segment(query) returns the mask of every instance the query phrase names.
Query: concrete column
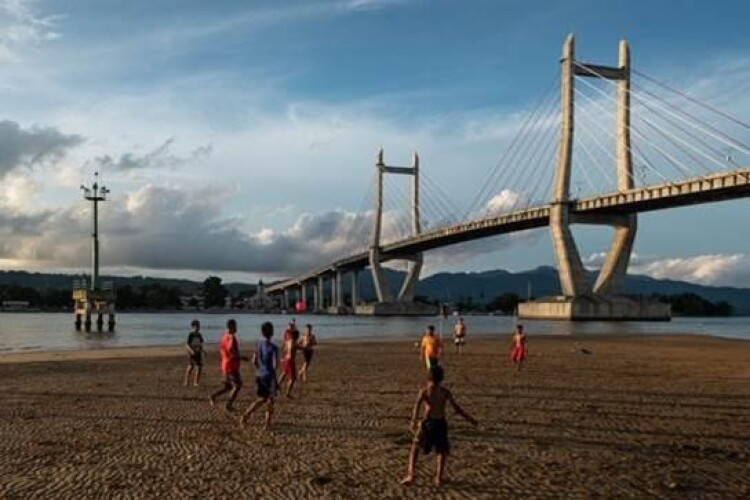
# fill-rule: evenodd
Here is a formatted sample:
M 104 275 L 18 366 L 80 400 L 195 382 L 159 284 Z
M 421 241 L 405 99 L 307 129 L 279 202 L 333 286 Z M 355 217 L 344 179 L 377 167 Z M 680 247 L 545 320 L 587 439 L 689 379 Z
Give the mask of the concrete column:
M 317 290 L 318 302 L 318 310 L 323 310 L 325 307 L 325 279 L 323 275 L 319 275 L 318 278 Z
M 412 167 L 414 171 L 412 179 L 412 229 L 414 235 L 418 235 L 421 233 L 420 210 L 419 187 L 419 157 L 417 152 L 414 152 L 412 160 Z
M 416 288 L 420 275 L 421 270 L 423 263 L 422 255 L 421 254 L 408 263 L 408 270 L 398 296 L 398 302 L 413 302 L 415 296 Z
M 355 270 L 351 272 L 351 298 L 352 308 L 356 308 L 359 302 L 360 291 L 359 284 L 359 271 Z
M 622 71 L 622 77 L 618 82 L 617 139 L 617 167 L 618 191 L 622 192 L 634 188 L 634 182 L 631 150 L 630 123 L 630 53 L 627 41 L 621 40 L 619 47 L 619 66 Z M 620 287 L 626 275 L 635 239 L 637 228 L 637 214 L 632 214 L 627 217 L 627 222 L 616 226 L 612 242 L 593 289 L 595 294 L 602 295 L 612 294 Z
M 312 305 L 313 311 L 317 311 L 320 309 L 319 296 L 319 288 L 316 283 L 312 288 L 313 296 L 313 301 Z
M 302 301 L 306 304 L 304 305 L 307 306 L 307 300 L 308 302 L 307 295 L 307 285 L 304 281 L 300 286 L 301 297 Z
M 383 150 L 379 149 L 376 161 L 377 176 L 376 195 L 376 207 L 373 234 L 369 255 L 369 261 L 376 293 L 378 301 L 389 303 L 394 301 L 385 281 L 381 265 L 380 254 L 380 246 L 382 225 L 383 203 L 383 176 L 385 166 L 383 156 Z
M 561 128 L 552 204 L 550 212 L 550 228 L 554 253 L 560 279 L 562 293 L 566 296 L 578 296 L 590 293 L 590 289 L 586 279 L 585 271 L 569 225 L 569 193 L 574 126 L 574 75 L 573 71 L 574 53 L 574 39 L 572 33 L 564 43 L 561 64 Z
M 286 288 L 283 291 L 283 297 L 282 308 L 287 310 L 290 309 L 290 303 L 289 290 L 290 289 Z
M 334 307 L 339 308 L 344 307 L 343 294 L 343 272 L 337 268 L 333 277 L 334 289 L 333 299 Z

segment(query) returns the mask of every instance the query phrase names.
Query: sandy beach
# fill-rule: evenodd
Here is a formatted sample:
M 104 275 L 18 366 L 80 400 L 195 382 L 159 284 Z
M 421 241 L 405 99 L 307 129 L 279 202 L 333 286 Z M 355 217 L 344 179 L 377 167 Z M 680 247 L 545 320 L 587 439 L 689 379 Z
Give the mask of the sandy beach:
M 262 433 L 258 416 L 244 432 L 237 425 L 237 415 L 208 405 L 207 398 L 220 381 L 217 353 L 210 351 L 202 387 L 181 387 L 185 356 L 179 347 L 0 356 L 0 498 L 301 498 L 305 497 L 360 498 L 442 497 L 449 498 L 645 498 L 741 498 L 750 496 L 750 342 L 690 336 L 632 336 L 532 338 L 529 364 L 518 374 L 506 364 L 506 340 L 470 340 L 465 355 L 445 354 L 446 382 L 462 405 L 481 421 L 477 429 L 456 417 L 449 417 L 453 452 L 447 467 L 449 483 L 439 488 L 432 486 L 434 458 L 421 458 L 417 483 L 407 489 L 397 483 L 404 475 L 411 435 L 408 430 L 410 410 L 423 374 L 411 341 L 323 343 L 314 360 L 309 381 L 292 400 L 279 400 L 273 433 Z M 255 393 L 247 363 L 242 368 L 246 385 L 237 403 L 243 411 Z

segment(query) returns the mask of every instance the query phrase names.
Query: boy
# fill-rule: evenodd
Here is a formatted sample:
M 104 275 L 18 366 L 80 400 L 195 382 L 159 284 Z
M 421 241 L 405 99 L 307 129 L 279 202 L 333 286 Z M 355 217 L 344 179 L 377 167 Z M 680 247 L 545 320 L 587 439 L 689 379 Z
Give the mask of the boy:
M 446 404 L 450 403 L 455 412 L 476 426 L 478 422 L 460 407 L 453 397 L 452 393 L 441 385 L 444 377 L 443 368 L 436 366 L 429 369 L 427 386 L 420 391 L 413 409 L 411 427 L 415 435 L 410 452 L 407 475 L 400 483 L 404 485 L 409 485 L 413 483 L 415 477 L 416 465 L 420 449 L 428 455 L 434 447 L 437 457 L 437 468 L 434 482 L 438 486 L 442 484 L 446 460 L 450 450 L 450 444 L 448 438 L 448 429 L 445 414 Z M 419 409 L 424 404 L 424 417 L 421 424 L 417 424 Z
M 253 412 L 263 405 L 267 404 L 265 415 L 265 430 L 269 430 L 274 409 L 274 401 L 276 396 L 277 388 L 276 370 L 278 365 L 278 360 L 279 354 L 277 346 L 270 341 L 273 334 L 273 325 L 269 322 L 265 322 L 261 327 L 261 333 L 264 340 L 259 341 L 252 359 L 252 362 L 256 369 L 257 398 L 242 416 L 240 419 L 240 426 L 244 427 Z
M 510 351 L 510 361 L 516 365 L 517 371 L 520 371 L 528 351 L 527 341 L 523 325 L 518 325 L 512 336 Z
M 283 356 L 281 365 L 283 371 L 278 384 L 282 383 L 288 378 L 287 388 L 285 392 L 286 397 L 292 399 L 291 393 L 296 381 L 297 374 L 296 363 L 296 356 L 298 348 L 299 332 L 294 324 L 290 323 L 284 334 L 284 340 L 282 348 L 283 352 Z
M 233 404 L 243 384 L 240 374 L 240 367 L 241 359 L 239 348 L 239 342 L 236 335 L 237 325 L 235 319 L 229 319 L 226 324 L 227 328 L 220 342 L 221 366 L 222 373 L 224 374 L 224 380 L 222 388 L 211 395 L 209 399 L 211 405 L 214 406 L 216 398 L 230 391 L 230 396 L 225 406 L 226 410 L 233 411 Z
M 422 338 L 420 348 L 420 360 L 425 363 L 427 370 L 429 370 L 433 367 L 438 365 L 439 357 L 442 350 L 442 346 L 440 340 L 435 335 L 435 327 L 432 325 L 428 325 Z
M 312 360 L 314 352 L 314 348 L 317 344 L 317 340 L 315 334 L 313 334 L 313 328 L 311 324 L 306 324 L 305 328 L 305 332 L 300 342 L 300 346 L 303 356 L 303 365 L 299 371 L 299 375 L 303 382 L 307 382 L 307 372 Z
M 203 357 L 204 353 L 203 348 L 204 339 L 200 333 L 200 322 L 194 319 L 191 323 L 191 331 L 187 338 L 186 345 L 186 349 L 188 353 L 188 366 L 184 378 L 184 386 L 188 386 L 191 373 L 195 367 L 196 370 L 193 385 L 198 387 L 202 371 Z
M 455 326 L 454 331 L 454 336 L 455 350 L 456 354 L 460 354 L 463 350 L 465 344 L 466 330 L 466 326 L 462 317 L 459 317 L 458 321 Z

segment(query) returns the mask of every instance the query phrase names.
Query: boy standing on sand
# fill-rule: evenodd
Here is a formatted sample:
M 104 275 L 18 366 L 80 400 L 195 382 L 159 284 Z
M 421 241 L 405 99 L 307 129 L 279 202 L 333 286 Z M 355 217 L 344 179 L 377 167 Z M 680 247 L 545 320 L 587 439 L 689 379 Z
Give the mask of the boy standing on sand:
M 435 335 L 435 327 L 432 325 L 428 325 L 422 338 L 420 346 L 420 360 L 425 363 L 427 370 L 438 365 L 439 357 L 442 351 L 442 345 L 439 339 Z
M 236 335 L 237 325 L 235 319 L 229 319 L 226 324 L 227 328 L 220 342 L 221 368 L 224 378 L 223 387 L 211 395 L 209 399 L 211 405 L 214 406 L 216 398 L 230 391 L 231 393 L 225 407 L 230 412 L 233 408 L 233 404 L 243 384 L 240 373 L 240 367 L 241 359 L 239 348 L 239 342 Z
M 258 342 L 252 361 L 256 369 L 257 398 L 242 416 L 240 419 L 241 428 L 245 426 L 252 413 L 265 404 L 267 405 L 265 415 L 265 429 L 269 430 L 274 409 L 274 402 L 277 391 L 277 385 L 276 373 L 279 354 L 277 346 L 270 341 L 273 334 L 273 325 L 269 322 L 265 322 L 261 327 L 262 340 Z
M 283 351 L 282 366 L 283 371 L 279 381 L 280 385 L 284 380 L 288 378 L 287 388 L 285 392 L 287 398 L 291 398 L 291 392 L 296 382 L 297 373 L 296 364 L 296 356 L 298 348 L 299 332 L 294 324 L 290 323 L 284 335 L 284 340 L 282 348 Z
M 411 485 L 415 479 L 416 465 L 420 449 L 426 454 L 430 453 L 434 447 L 437 457 L 436 475 L 434 481 L 437 486 L 441 485 L 443 481 L 445 466 L 450 449 L 447 422 L 445 416 L 446 404 L 450 403 L 455 412 L 476 426 L 478 422 L 460 407 L 453 397 L 452 393 L 441 385 L 444 377 L 443 368 L 436 366 L 429 370 L 427 386 L 420 391 L 413 409 L 411 427 L 415 435 L 410 452 L 406 477 L 400 483 L 404 485 Z M 424 404 L 424 417 L 420 425 L 417 421 L 419 410 Z
M 517 371 L 520 371 L 528 351 L 526 336 L 525 334 L 523 325 L 518 325 L 512 336 L 510 351 L 510 361 L 515 364 L 517 368 Z
M 312 332 L 313 328 L 311 324 L 306 324 L 305 328 L 305 332 L 300 342 L 300 346 L 303 356 L 303 365 L 299 371 L 299 375 L 303 382 L 307 382 L 307 372 L 312 360 L 314 352 L 314 348 L 317 344 L 316 336 Z
M 204 353 L 203 348 L 204 339 L 200 333 L 200 322 L 194 319 L 191 323 L 191 331 L 187 338 L 186 345 L 186 349 L 188 353 L 188 366 L 184 378 L 184 386 L 188 386 L 191 373 L 195 367 L 195 375 L 193 385 L 198 387 L 202 371 L 203 357 Z
M 460 354 L 463 350 L 465 344 L 466 330 L 466 326 L 462 317 L 459 317 L 458 321 L 455 326 L 454 331 L 454 339 L 456 354 Z

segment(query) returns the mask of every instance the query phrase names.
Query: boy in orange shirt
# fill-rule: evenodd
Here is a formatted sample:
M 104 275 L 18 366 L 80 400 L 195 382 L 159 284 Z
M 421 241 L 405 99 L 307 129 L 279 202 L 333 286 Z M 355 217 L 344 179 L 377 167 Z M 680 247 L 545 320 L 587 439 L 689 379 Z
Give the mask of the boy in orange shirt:
M 230 412 L 233 408 L 233 404 L 243 384 L 240 374 L 240 368 L 241 358 L 239 348 L 239 342 L 236 336 L 237 329 L 237 325 L 234 319 L 227 320 L 227 328 L 220 342 L 221 368 L 224 378 L 223 387 L 211 395 L 209 399 L 211 405 L 213 406 L 217 397 L 231 391 L 230 397 L 226 403 L 225 408 Z
M 420 346 L 420 360 L 424 362 L 428 371 L 429 370 L 438 365 L 440 355 L 442 352 L 442 343 L 435 335 L 435 327 L 432 325 L 428 325 L 422 338 Z

